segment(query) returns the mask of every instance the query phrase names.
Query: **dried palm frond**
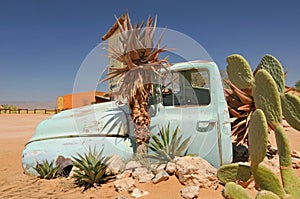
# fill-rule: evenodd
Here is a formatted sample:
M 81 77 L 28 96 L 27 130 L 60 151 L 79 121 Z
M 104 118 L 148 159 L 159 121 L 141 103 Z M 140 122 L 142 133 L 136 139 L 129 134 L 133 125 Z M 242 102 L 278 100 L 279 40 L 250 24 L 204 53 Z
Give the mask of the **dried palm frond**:
M 247 143 L 248 136 L 247 135 L 247 131 L 251 115 L 256 108 L 254 102 L 251 91 L 249 90 L 245 91 L 238 88 L 228 80 L 224 80 L 226 84 L 230 87 L 230 89 L 224 88 L 224 92 L 230 114 L 232 118 L 234 118 L 232 122 L 231 123 L 231 127 L 233 139 L 233 141 L 237 143 L 238 144 L 242 144 Z
M 141 93 L 149 92 L 144 90 L 143 85 L 151 84 L 151 73 L 157 73 L 158 70 L 165 67 L 168 63 L 167 59 L 158 60 L 158 55 L 169 50 L 164 47 L 160 48 L 160 45 L 164 32 L 161 35 L 156 45 L 154 46 L 153 42 L 157 19 L 157 17 L 153 18 L 149 17 L 144 26 L 144 23 L 132 25 L 128 13 L 124 14 L 127 22 L 125 27 L 117 20 L 118 26 L 120 30 L 119 47 L 108 45 L 109 58 L 120 61 L 124 67 L 120 68 L 111 67 L 110 70 L 105 79 L 100 81 L 103 82 L 113 78 L 118 77 L 121 84 L 119 92 L 115 93 L 122 99 L 129 99 L 135 96 L 137 89 L 141 89 Z

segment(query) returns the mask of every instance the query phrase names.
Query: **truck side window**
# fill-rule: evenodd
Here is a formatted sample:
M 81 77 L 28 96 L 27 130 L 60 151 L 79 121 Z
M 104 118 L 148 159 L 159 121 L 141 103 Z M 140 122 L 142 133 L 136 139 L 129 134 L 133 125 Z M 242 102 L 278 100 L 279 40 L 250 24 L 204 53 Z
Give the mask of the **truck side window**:
M 209 105 L 211 100 L 210 95 L 210 89 L 209 74 L 207 70 L 199 70 L 193 69 L 195 70 L 177 71 L 179 72 L 166 73 L 163 79 L 162 85 L 163 101 L 163 106 L 175 106 L 196 105 Z
M 193 93 L 191 93 L 192 97 L 192 98 L 196 97 L 196 101 L 195 104 L 202 105 L 206 105 L 210 104 L 211 99 L 210 96 L 210 87 L 209 74 L 207 70 L 193 70 L 191 73 L 191 78 L 190 82 L 192 89 Z
M 170 106 L 179 105 L 179 102 L 177 98 L 177 94 L 180 92 L 179 77 L 179 73 L 175 72 L 171 72 L 173 73 L 165 73 L 162 79 L 162 87 L 163 101 L 163 105 L 166 106 Z

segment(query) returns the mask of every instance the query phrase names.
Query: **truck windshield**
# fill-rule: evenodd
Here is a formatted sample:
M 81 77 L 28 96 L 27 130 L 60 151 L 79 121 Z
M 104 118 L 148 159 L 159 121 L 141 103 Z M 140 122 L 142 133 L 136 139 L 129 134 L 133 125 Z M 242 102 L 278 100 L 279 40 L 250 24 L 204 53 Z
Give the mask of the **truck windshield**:
M 162 83 L 163 102 L 164 106 L 175 106 L 196 105 L 209 105 L 211 100 L 210 95 L 210 89 L 209 74 L 208 70 L 185 70 L 187 71 L 182 71 L 167 73 L 164 75 Z

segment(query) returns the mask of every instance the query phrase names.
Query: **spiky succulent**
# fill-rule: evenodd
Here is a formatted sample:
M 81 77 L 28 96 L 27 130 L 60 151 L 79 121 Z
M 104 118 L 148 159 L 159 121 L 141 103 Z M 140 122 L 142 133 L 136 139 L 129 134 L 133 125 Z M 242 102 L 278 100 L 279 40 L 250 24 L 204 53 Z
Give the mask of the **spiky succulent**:
M 58 169 L 59 171 L 59 166 L 54 166 L 54 165 L 53 161 L 49 163 L 48 160 L 44 160 L 42 163 L 38 163 L 38 161 L 36 165 L 34 168 L 37 172 L 38 173 L 40 178 L 45 179 L 53 179 L 58 177 L 59 176 Z
M 74 171 L 74 175 L 73 178 L 75 179 L 75 183 L 79 186 L 84 186 L 84 190 L 89 189 L 87 188 L 95 187 L 95 185 L 98 185 L 105 181 L 105 174 L 107 167 L 107 163 L 110 158 L 111 157 L 107 157 L 103 156 L 102 157 L 103 149 L 99 152 L 96 151 L 96 146 L 92 151 L 90 147 L 88 152 L 83 155 L 78 154 L 77 153 L 78 157 L 73 157 L 73 165 L 78 169 Z
M 182 141 L 183 135 L 179 135 L 180 131 L 178 125 L 174 131 L 172 131 L 170 127 L 170 122 L 166 127 L 162 127 L 157 135 L 153 134 L 149 134 L 152 139 L 151 138 L 148 146 L 151 151 L 154 152 L 149 154 L 148 157 L 159 160 L 159 161 L 164 162 L 168 162 L 173 160 L 176 156 L 179 157 L 184 155 L 187 149 L 189 141 L 190 141 L 190 137 L 189 137 Z

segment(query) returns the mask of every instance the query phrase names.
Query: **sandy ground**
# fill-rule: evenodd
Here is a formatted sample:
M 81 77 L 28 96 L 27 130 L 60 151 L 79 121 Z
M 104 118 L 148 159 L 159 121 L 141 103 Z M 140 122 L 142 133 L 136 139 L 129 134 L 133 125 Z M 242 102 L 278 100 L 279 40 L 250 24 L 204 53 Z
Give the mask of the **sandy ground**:
M 0 167 L 0 198 L 115 198 L 119 196 L 131 196 L 126 192 L 118 193 L 114 190 L 113 182 L 109 182 L 95 189 L 95 188 L 90 189 L 82 193 L 82 188 L 76 187 L 71 179 L 62 178 L 51 180 L 43 180 L 36 177 L 30 176 L 23 174 L 21 163 L 21 154 L 25 144 L 33 134 L 36 126 L 39 122 L 50 116 L 51 115 L 1 115 L 0 116 L 0 158 L 1 162 Z M 136 183 L 137 188 L 148 191 L 150 195 L 141 198 L 145 199 L 168 198 L 175 199 L 180 198 L 180 190 L 183 186 L 178 181 L 175 177 L 171 177 L 169 180 L 158 184 L 146 183 L 142 184 Z M 221 194 L 223 187 L 220 185 L 217 190 L 207 189 L 206 190 L 202 189 L 200 191 L 199 198 L 215 199 L 219 198 L 223 198 Z M 291 143 L 291 148 L 300 151 L 300 132 L 289 130 L 287 134 Z

